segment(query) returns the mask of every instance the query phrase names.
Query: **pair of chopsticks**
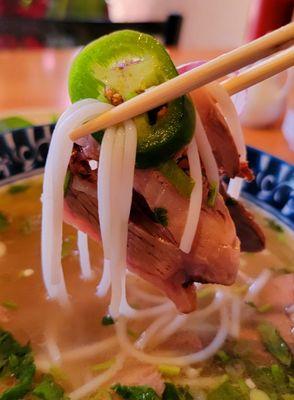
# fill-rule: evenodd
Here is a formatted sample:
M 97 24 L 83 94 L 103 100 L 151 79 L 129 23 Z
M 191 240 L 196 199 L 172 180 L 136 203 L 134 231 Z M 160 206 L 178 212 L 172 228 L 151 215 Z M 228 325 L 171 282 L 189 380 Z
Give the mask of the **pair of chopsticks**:
M 294 23 L 291 23 L 249 43 L 222 55 L 194 69 L 161 84 L 129 100 L 91 120 L 80 127 L 71 132 L 70 137 L 73 141 L 82 137 L 117 124 L 123 121 L 134 117 L 166 103 L 206 84 L 271 55 L 278 52 L 279 53 L 267 59 L 263 62 L 248 69 L 237 76 L 230 78 L 223 82 L 223 85 L 230 95 L 234 94 L 272 76 L 294 65 Z M 290 47 L 288 50 L 280 50 Z

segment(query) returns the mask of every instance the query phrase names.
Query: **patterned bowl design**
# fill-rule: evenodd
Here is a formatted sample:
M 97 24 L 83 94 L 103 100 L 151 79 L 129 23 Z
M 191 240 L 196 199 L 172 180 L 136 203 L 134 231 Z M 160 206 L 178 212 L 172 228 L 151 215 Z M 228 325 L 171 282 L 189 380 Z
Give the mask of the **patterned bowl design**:
M 294 166 L 287 163 L 282 160 L 254 148 L 248 146 L 248 157 L 249 163 L 256 176 L 256 180 L 252 182 L 244 184 L 242 196 L 275 216 L 294 230 Z M 45 163 L 52 132 L 54 128 L 54 124 L 26 128 L 0 134 L 0 186 L 18 180 L 40 173 Z

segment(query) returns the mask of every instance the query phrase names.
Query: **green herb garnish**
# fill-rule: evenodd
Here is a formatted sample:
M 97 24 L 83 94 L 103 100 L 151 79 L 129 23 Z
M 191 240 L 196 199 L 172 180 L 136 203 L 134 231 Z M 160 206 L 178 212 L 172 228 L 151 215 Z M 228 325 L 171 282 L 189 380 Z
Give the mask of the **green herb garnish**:
M 207 201 L 207 205 L 210 207 L 214 207 L 217 195 L 217 183 L 213 182 L 210 186 L 208 193 Z
M 28 184 L 17 184 L 9 186 L 8 191 L 8 193 L 13 195 L 16 194 L 24 192 L 30 187 Z
M 230 382 L 226 381 L 216 388 L 209 393 L 208 392 L 207 400 L 248 400 L 248 393 L 244 393 L 244 386 L 240 387 L 239 385 L 234 385 Z
M 123 399 L 128 400 L 160 400 L 160 399 L 156 392 L 151 388 L 147 386 L 124 386 L 119 384 L 115 384 L 117 385 L 112 386 L 112 390 L 117 394 Z M 176 400 L 176 398 L 172 399 Z M 168 399 L 167 397 L 166 400 Z
M 110 315 L 107 315 L 103 316 L 103 317 L 101 321 L 102 325 L 106 326 L 113 325 L 115 322 L 111 316 Z
M 0 394 L 0 400 L 15 400 L 22 399 L 31 389 L 34 376 L 36 370 L 30 347 L 28 346 L 21 346 L 13 337 L 10 333 L 0 330 L 0 372 L 2 376 L 9 376 L 13 375 L 16 379 L 15 385 Z
M 3 307 L 8 308 L 6 309 L 14 310 L 18 309 L 18 307 L 17 303 L 14 303 L 16 302 L 9 300 L 5 300 L 7 301 L 4 301 L 1 303 Z
M 115 358 L 112 358 L 102 363 L 96 364 L 92 367 L 92 371 L 95 372 L 101 372 L 106 370 L 110 368 L 115 362 Z
M 37 397 L 40 399 L 45 400 L 63 400 L 65 399 L 64 392 L 63 388 L 58 384 L 56 383 L 51 375 L 45 375 L 42 380 L 35 388 L 32 393 Z
M 284 232 L 284 230 L 282 226 L 278 224 L 275 220 L 266 218 L 267 223 L 268 227 L 277 232 L 282 233 Z
M 268 312 L 272 310 L 272 305 L 269 303 L 264 304 L 260 306 L 258 306 L 252 301 L 247 301 L 246 304 L 257 311 L 259 313 L 264 313 Z
M 64 182 L 64 196 L 66 196 L 68 190 L 71 177 L 71 173 L 70 170 L 67 170 Z
M 177 376 L 180 374 L 181 370 L 182 369 L 178 366 L 174 365 L 163 364 L 159 364 L 161 365 L 158 365 L 158 370 L 163 376 L 168 377 L 172 377 Z
M 193 400 L 193 396 L 190 393 L 187 387 L 179 386 L 177 386 L 171 383 L 166 382 L 165 385 L 165 389 L 162 396 L 162 400 Z
M 176 189 L 182 196 L 186 197 L 190 197 L 192 191 L 195 184 L 194 180 L 190 177 L 179 167 L 175 161 L 171 159 L 166 162 L 160 166 L 159 165 L 159 170 L 165 177 Z M 202 184 L 202 182 L 198 182 L 198 184 Z
M 279 333 L 274 326 L 270 323 L 266 322 L 259 325 L 258 330 L 261 336 L 262 341 L 267 350 L 278 360 L 284 365 L 289 367 L 293 361 L 293 357 L 291 351 L 286 342 L 282 338 Z
M 9 224 L 8 218 L 5 215 L 5 214 L 0 211 L 0 232 L 2 232 L 6 230 L 8 228 Z
M 168 226 L 168 213 L 166 209 L 161 207 L 157 207 L 159 208 L 154 208 L 154 210 L 153 210 L 155 222 L 157 222 L 166 227 Z
M 33 125 L 33 123 L 21 117 L 15 116 L 13 117 L 8 117 L 0 120 L 0 131 L 6 131 L 15 129 L 28 127 Z
M 223 350 L 219 350 L 216 354 L 216 356 L 221 362 L 226 363 L 230 361 L 231 359 L 230 355 Z
M 64 258 L 72 254 L 72 252 L 74 248 L 75 242 L 75 237 L 72 235 L 70 235 L 63 239 L 62 246 L 61 257 Z

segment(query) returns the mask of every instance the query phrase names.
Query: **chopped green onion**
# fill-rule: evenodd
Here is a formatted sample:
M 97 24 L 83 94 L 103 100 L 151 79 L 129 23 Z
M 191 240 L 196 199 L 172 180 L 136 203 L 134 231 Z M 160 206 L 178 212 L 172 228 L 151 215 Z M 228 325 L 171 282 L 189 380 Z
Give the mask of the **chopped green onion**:
M 60 367 L 56 365 L 52 365 L 49 370 L 49 372 L 56 381 L 60 383 L 65 383 L 63 382 L 69 381 L 69 377 L 67 375 Z
M 6 230 L 8 228 L 9 224 L 8 218 L 5 215 L 5 214 L 0 211 L 0 232 L 2 232 Z
M 172 377 L 177 376 L 180 374 L 181 370 L 181 368 L 177 366 L 173 365 L 164 364 L 160 364 L 158 367 L 158 371 L 164 376 L 167 377 Z
M 3 307 L 8 308 L 6 309 L 14 310 L 18 309 L 18 307 L 17 303 L 14 303 L 16 302 L 9 300 L 5 300 L 7 301 L 4 301 L 1 303 Z
M 216 354 L 216 356 L 224 363 L 228 363 L 226 362 L 230 361 L 231 357 L 223 350 L 219 350 Z
M 35 396 L 40 399 L 45 400 L 66 400 L 66 397 L 64 395 L 64 391 L 62 387 L 54 381 L 53 377 L 49 375 L 45 375 L 42 380 L 34 389 L 32 393 Z
M 190 197 L 192 191 L 195 184 L 194 180 L 185 173 L 177 164 L 174 160 L 169 160 L 157 168 L 165 177 L 176 189 L 182 196 L 186 197 Z M 203 184 L 202 183 L 197 184 Z
M 291 351 L 286 342 L 282 338 L 277 330 L 271 323 L 266 322 L 258 325 L 258 330 L 261 336 L 262 341 L 267 350 L 278 360 L 284 365 L 289 367 L 293 361 L 293 357 Z
M 69 235 L 63 240 L 62 244 L 62 248 L 61 257 L 63 258 L 68 256 L 71 255 L 74 248 L 75 242 L 75 238 L 73 235 Z
M 168 213 L 166 209 L 161 207 L 156 207 L 158 208 L 154 208 L 153 213 L 154 213 L 154 217 L 155 221 L 159 223 L 165 227 L 169 226 L 168 225 Z
M 272 304 L 268 303 L 267 303 L 263 305 L 262 305 L 257 308 L 257 311 L 260 313 L 265 313 L 271 311 L 273 308 Z
M 237 295 L 242 295 L 246 293 L 248 290 L 249 286 L 246 284 L 244 284 L 244 285 L 233 288 L 234 293 L 239 294 Z
M 103 316 L 103 317 L 101 321 L 102 325 L 106 326 L 113 325 L 115 322 L 111 316 L 110 315 L 107 315 Z
M 115 362 L 115 358 L 112 358 L 102 363 L 96 364 L 92 367 L 92 371 L 97 372 L 101 372 L 106 370 L 110 368 Z
M 97 391 L 88 398 L 88 400 L 112 400 L 112 397 L 110 393 L 105 389 L 98 389 L 98 391 Z
M 70 170 L 67 170 L 66 175 L 64 181 L 64 196 L 66 196 L 68 190 L 71 177 L 71 173 Z
M 136 339 L 139 337 L 139 334 L 129 328 L 127 329 L 127 333 L 131 338 Z
M 267 223 L 268 227 L 277 232 L 281 233 L 285 232 L 284 231 L 283 227 L 274 220 L 272 219 L 266 218 Z
M 257 306 L 254 302 L 250 301 L 246 302 L 246 304 L 257 311 L 257 312 L 261 313 L 265 313 L 271 311 L 273 307 L 271 304 L 267 303 L 263 305 L 259 306 Z
M 21 193 L 27 190 L 30 186 L 27 184 L 17 184 L 9 186 L 8 191 L 8 193 L 13 195 L 16 194 Z
M 213 294 L 214 292 L 214 291 L 211 287 L 207 287 L 205 288 L 204 288 L 198 291 L 197 294 L 198 299 L 202 299 L 207 297 Z
M 255 388 L 255 389 L 250 390 L 250 400 L 270 400 L 270 397 L 263 391 Z
M 207 203 L 209 207 L 214 207 L 217 195 L 217 184 L 218 183 L 214 182 L 210 184 L 210 186 L 207 199 Z

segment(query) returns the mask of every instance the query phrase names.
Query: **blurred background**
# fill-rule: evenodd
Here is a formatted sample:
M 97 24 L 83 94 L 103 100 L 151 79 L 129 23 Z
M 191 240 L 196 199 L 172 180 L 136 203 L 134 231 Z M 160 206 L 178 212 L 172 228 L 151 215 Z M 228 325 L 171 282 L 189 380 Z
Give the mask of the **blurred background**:
M 17 126 L 30 117 L 30 121 L 34 123 L 48 122 L 49 114 L 52 121 L 69 103 L 66 84 L 69 66 L 74 56 L 81 46 L 98 37 L 117 29 L 128 28 L 135 29 L 155 35 L 167 46 L 176 65 L 198 59 L 209 59 L 290 22 L 293 18 L 294 0 L 129 0 L 0 0 L 0 115 L 2 130 Z M 264 99 L 268 90 L 282 93 L 274 105 L 277 112 L 260 121 L 247 115 L 243 116 L 244 126 L 259 129 L 273 128 L 284 129 L 283 121 L 286 121 L 286 137 L 290 137 L 294 149 L 293 88 L 293 80 L 289 72 L 259 87 Z M 21 118 L 5 122 L 5 118 L 17 115 Z

